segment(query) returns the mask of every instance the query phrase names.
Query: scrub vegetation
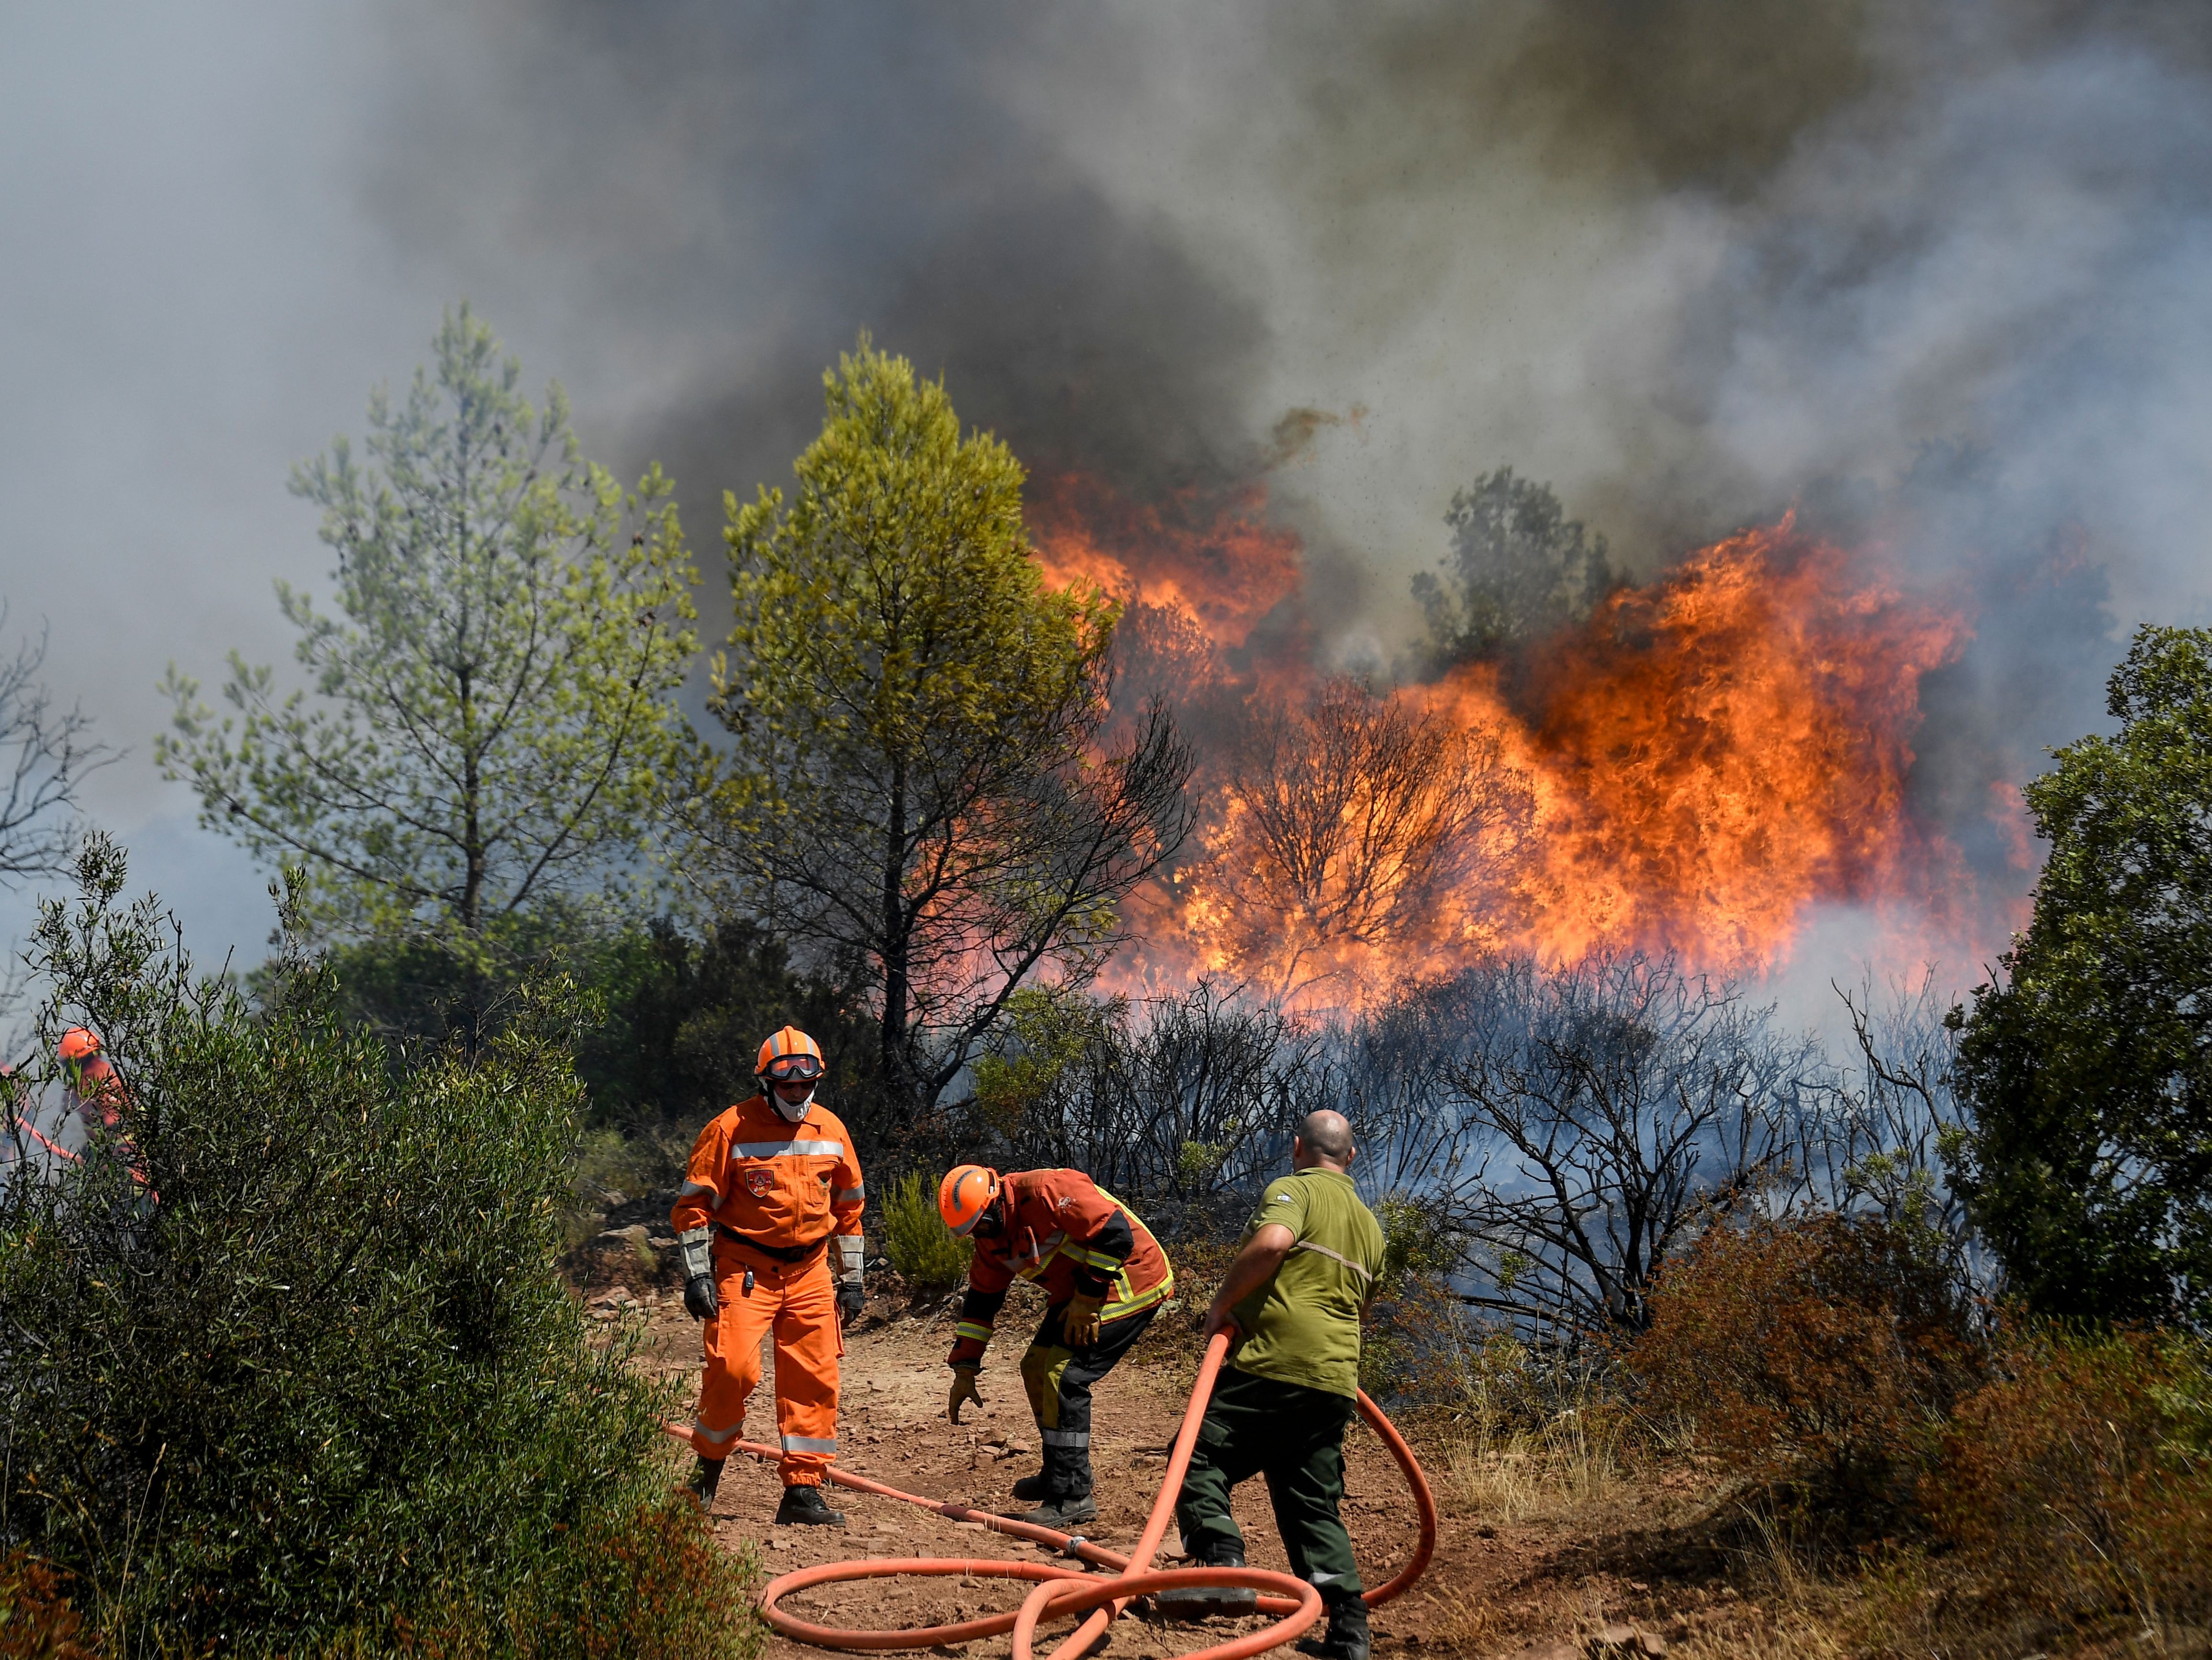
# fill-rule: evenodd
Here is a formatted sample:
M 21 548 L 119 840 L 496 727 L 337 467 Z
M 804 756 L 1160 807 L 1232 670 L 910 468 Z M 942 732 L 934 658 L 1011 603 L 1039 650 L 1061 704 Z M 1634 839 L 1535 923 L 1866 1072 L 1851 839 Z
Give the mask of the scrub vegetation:
M 937 1183 L 925 1172 L 917 1170 L 898 1179 L 889 1189 L 881 1211 L 884 1253 L 892 1269 L 919 1292 L 937 1292 L 951 1288 L 964 1281 L 973 1244 L 952 1234 L 939 1214 L 936 1197 Z
M 82 853 L 80 898 L 45 907 L 33 952 L 55 990 L 46 1022 L 95 1025 L 128 1093 L 123 1122 L 47 1183 L 14 1181 L 0 1190 L 1 1532 L 39 1566 L 9 1569 L 23 1619 L 59 1591 L 97 1639 L 131 1652 L 737 1655 L 750 1651 L 743 1562 L 713 1551 L 702 1518 L 671 1491 L 658 1395 L 626 1365 L 623 1346 L 587 1343 L 580 1308 L 555 1272 L 566 1167 L 580 1092 L 569 1061 L 563 988 L 532 991 L 483 1049 L 394 1054 L 340 1021 L 330 970 L 289 949 L 264 978 L 258 1003 L 194 971 L 151 900 L 123 905 L 124 861 L 98 837 Z

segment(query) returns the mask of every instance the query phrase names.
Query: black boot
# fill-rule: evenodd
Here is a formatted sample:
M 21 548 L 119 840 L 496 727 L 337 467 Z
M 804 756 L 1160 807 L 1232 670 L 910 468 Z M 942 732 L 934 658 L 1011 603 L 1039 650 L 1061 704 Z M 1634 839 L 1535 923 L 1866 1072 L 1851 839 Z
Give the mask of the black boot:
M 1245 1615 L 1256 1611 L 1257 1590 L 1249 1587 L 1192 1586 L 1172 1588 L 1156 1593 L 1153 1602 L 1163 1617 L 1178 1620 L 1194 1620 L 1217 1614 Z M 1189 1566 L 1244 1567 L 1247 1560 L 1240 1540 L 1218 1538 L 1196 1552 Z
M 1018 1519 L 1033 1524 L 1064 1531 L 1073 1527 L 1096 1521 L 1097 1509 L 1093 1498 L 1086 1494 L 1047 1497 L 1038 1507 L 1022 1515 Z
M 726 1461 L 708 1459 L 702 1456 L 696 1460 L 695 1468 L 686 1482 L 686 1487 L 699 1501 L 703 1510 L 711 1510 Z
M 1048 1498 L 1049 1491 L 1048 1472 L 1041 1470 L 1035 1475 L 1020 1479 L 1014 1483 L 1012 1491 L 1012 1497 L 1018 1500 L 1033 1504 Z
M 1370 1640 L 1367 1607 L 1361 1595 L 1355 1593 L 1327 1598 L 1328 1624 L 1324 1636 L 1302 1639 L 1297 1645 L 1299 1652 L 1325 1660 L 1369 1660 Z
M 829 1507 L 823 1497 L 819 1487 L 811 1484 L 787 1486 L 773 1523 L 778 1525 L 842 1525 L 845 1520 L 843 1514 Z

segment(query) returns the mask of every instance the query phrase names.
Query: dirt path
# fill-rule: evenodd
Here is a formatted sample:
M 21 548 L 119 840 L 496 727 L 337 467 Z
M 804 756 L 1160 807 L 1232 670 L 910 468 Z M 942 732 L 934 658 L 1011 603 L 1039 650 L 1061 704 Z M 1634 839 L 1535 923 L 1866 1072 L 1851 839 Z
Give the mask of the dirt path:
M 1010 1304 L 981 1380 L 986 1407 L 956 1428 L 943 1415 L 951 1313 L 896 1316 L 878 1303 L 848 1335 L 841 1389 L 841 1464 L 858 1474 L 988 1511 L 1018 1513 L 1011 1485 L 1038 1468 L 1037 1439 L 1015 1368 L 1023 1335 L 1042 1310 L 1022 1299 L 1025 1286 Z M 732 1549 L 757 1541 L 768 1572 L 854 1557 L 906 1555 L 1036 1560 L 1036 1548 L 890 1500 L 844 1492 L 833 1497 L 848 1518 L 842 1529 L 770 1526 L 781 1489 L 774 1468 L 736 1458 L 727 1467 L 714 1510 L 717 1535 Z M 1092 1450 L 1100 1516 L 1085 1534 L 1113 1549 L 1133 1547 L 1164 1470 L 1168 1450 L 1194 1371 L 1197 1346 L 1182 1311 L 1170 1310 L 1101 1387 L 1095 1400 Z M 881 1628 L 938 1623 L 1018 1606 L 1023 1588 L 1009 1582 L 896 1579 L 826 1588 L 791 1599 L 793 1610 L 823 1620 Z M 1361 1426 L 1348 1439 L 1346 1523 L 1370 1585 L 1388 1578 L 1412 1551 L 1417 1530 L 1411 1503 L 1386 1450 Z M 1450 1516 L 1437 1565 L 1420 1586 L 1376 1615 L 1377 1653 L 1432 1645 L 1491 1559 L 1506 1560 L 1495 1528 L 1483 1533 Z M 646 1292 L 643 1365 L 670 1377 L 696 1377 L 698 1332 L 673 1294 Z M 1115 1625 L 1111 1651 L 1139 1660 L 1160 1660 L 1260 1622 L 1214 1620 L 1200 1627 L 1157 1627 L 1127 1619 Z M 1287 1566 L 1261 1482 L 1239 1488 L 1235 1508 L 1254 1565 L 1280 1571 Z M 774 1443 L 773 1395 L 765 1383 L 748 1409 L 746 1438 Z M 769 1645 L 773 1660 L 816 1654 L 777 1639 Z M 1002 1640 L 973 1645 L 979 1654 L 1005 1651 Z
M 1626 1622 L 1645 1634 L 1644 1653 L 1673 1645 L 1674 1660 L 1777 1650 L 1765 1609 L 1725 1582 L 1729 1566 L 1713 1549 L 1685 1547 L 1698 1499 L 1671 1480 L 1620 1484 L 1599 1503 L 1502 1509 L 1455 1470 L 1449 1425 L 1414 1426 L 1410 1435 L 1436 1489 L 1443 1517 L 1437 1556 L 1422 1583 L 1374 1615 L 1377 1657 L 1422 1651 L 1551 1660 L 1606 1651 L 1594 1635 Z M 1016 1367 L 1024 1335 L 1042 1313 L 1042 1298 L 1024 1285 L 1011 1298 L 980 1383 L 987 1405 L 957 1428 L 943 1417 L 951 1310 L 905 1312 L 878 1299 L 848 1335 L 841 1390 L 841 1464 L 858 1474 L 983 1510 L 1018 1513 L 1011 1485 L 1038 1467 L 1037 1440 Z M 1038 1559 L 1036 1548 L 890 1500 L 833 1490 L 843 1528 L 776 1528 L 770 1523 L 781 1489 L 774 1468 L 738 1457 L 728 1464 L 713 1512 L 718 1541 L 732 1551 L 755 1543 L 771 1577 L 805 1565 L 869 1556 Z M 1156 1493 L 1200 1352 L 1188 1313 L 1171 1305 L 1097 1393 L 1092 1434 L 1100 1517 L 1085 1533 L 1112 1549 L 1132 1548 Z M 823 1622 L 884 1629 L 937 1624 L 1018 1607 L 1024 1588 L 1012 1582 L 905 1579 L 831 1586 L 789 1599 L 793 1610 Z M 1356 1423 L 1347 1443 L 1346 1524 L 1370 1585 L 1389 1578 L 1412 1552 L 1417 1524 L 1396 1468 L 1372 1434 Z M 590 1292 L 594 1312 L 610 1321 L 622 1304 L 645 1325 L 638 1365 L 680 1383 L 688 1401 L 699 1371 L 700 1334 L 671 1288 Z M 1165 1660 L 1261 1623 L 1221 1620 L 1170 1627 L 1126 1617 L 1113 1627 L 1109 1652 L 1132 1660 Z M 1279 1571 L 1287 1566 L 1261 1481 L 1238 1489 L 1234 1507 L 1254 1565 Z M 748 1410 L 746 1438 L 774 1443 L 773 1390 L 763 1384 Z M 771 1638 L 768 1660 L 820 1660 L 819 1652 Z M 1008 1651 L 1001 1639 L 969 1645 L 978 1660 Z

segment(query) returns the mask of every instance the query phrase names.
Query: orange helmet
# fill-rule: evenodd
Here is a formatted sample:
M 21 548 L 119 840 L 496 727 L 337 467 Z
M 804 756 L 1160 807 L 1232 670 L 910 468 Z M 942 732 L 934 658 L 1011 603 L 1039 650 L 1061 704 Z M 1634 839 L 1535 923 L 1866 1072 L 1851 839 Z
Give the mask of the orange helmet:
M 58 1058 L 64 1062 L 80 1061 L 100 1052 L 101 1043 L 96 1034 L 83 1027 L 72 1027 L 64 1031 L 58 1042 Z
M 825 1069 L 821 1050 L 811 1037 L 788 1025 L 765 1040 L 759 1051 L 756 1069 L 757 1076 L 775 1082 L 811 1081 L 822 1077 Z
M 939 1212 L 945 1225 L 955 1235 L 966 1236 L 998 1197 L 1001 1183 L 998 1171 L 974 1164 L 953 1167 L 941 1181 L 939 1194 Z

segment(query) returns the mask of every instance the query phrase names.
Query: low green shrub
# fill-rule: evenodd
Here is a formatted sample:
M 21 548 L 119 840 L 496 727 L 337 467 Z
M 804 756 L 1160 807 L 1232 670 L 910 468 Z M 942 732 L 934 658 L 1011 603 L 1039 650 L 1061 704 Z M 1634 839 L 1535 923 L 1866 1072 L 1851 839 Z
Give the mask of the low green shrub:
M 936 1184 L 925 1172 L 913 1171 L 894 1183 L 882 1207 L 885 1243 L 884 1253 L 895 1271 L 919 1291 L 938 1291 L 957 1286 L 965 1279 L 973 1243 L 953 1234 L 945 1225 L 937 1206 Z
M 121 909 L 122 857 L 99 838 L 85 850 L 81 903 L 44 907 L 33 957 L 55 991 L 42 1026 L 85 1023 L 101 1032 L 128 1097 L 113 1137 L 80 1164 L 0 1189 L 0 1548 L 26 1548 L 63 1572 L 101 1646 L 125 1652 L 392 1653 L 421 1633 L 456 1633 L 450 1652 L 491 1656 L 743 1655 L 757 1645 L 741 1566 L 716 1554 L 698 1510 L 672 1500 L 661 1394 L 629 1368 L 623 1343 L 595 1345 L 555 1268 L 579 1091 L 568 1060 L 560 988 L 531 991 L 477 1054 L 398 1055 L 340 1020 L 331 976 L 294 953 L 264 976 L 258 1007 L 223 982 L 196 979 L 153 900 Z

